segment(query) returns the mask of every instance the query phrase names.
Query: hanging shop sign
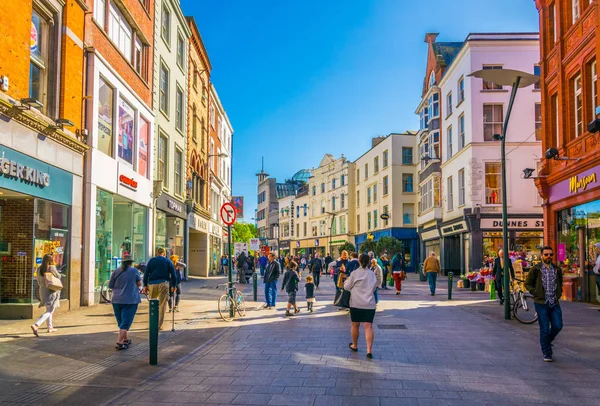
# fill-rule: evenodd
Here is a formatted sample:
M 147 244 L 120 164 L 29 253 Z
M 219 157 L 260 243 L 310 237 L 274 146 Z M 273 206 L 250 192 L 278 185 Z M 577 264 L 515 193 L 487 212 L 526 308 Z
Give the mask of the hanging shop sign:
M 544 220 L 540 218 L 527 218 L 511 219 L 509 218 L 507 222 L 507 227 L 512 230 L 519 229 L 542 229 L 544 226 Z M 482 230 L 493 229 L 503 229 L 503 223 L 501 219 L 482 218 L 480 227 Z
M 551 203 L 561 200 L 568 197 L 576 195 L 600 186 L 599 178 L 600 166 L 597 166 L 593 168 L 571 177 L 550 187 L 549 190 L 549 195 L 548 202 Z

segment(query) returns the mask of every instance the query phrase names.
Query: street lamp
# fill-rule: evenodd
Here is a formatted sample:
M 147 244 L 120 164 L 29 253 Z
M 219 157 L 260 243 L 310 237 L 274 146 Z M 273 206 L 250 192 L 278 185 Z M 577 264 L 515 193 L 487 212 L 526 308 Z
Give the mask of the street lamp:
M 332 233 L 334 221 L 335 221 L 336 213 L 329 212 L 325 212 L 325 214 L 332 216 L 332 219 L 330 224 L 329 233 L 329 255 L 332 255 Z
M 505 148 L 507 127 L 518 88 L 522 88 L 530 86 L 539 81 L 539 76 L 520 71 L 507 69 L 489 69 L 476 71 L 467 76 L 476 77 L 503 86 L 511 86 L 511 92 L 501 135 L 494 134 L 493 139 L 497 141 L 501 141 L 502 192 L 502 215 L 504 279 L 504 318 L 510 321 L 510 286 L 509 263 L 507 216 L 506 179 L 506 153 Z

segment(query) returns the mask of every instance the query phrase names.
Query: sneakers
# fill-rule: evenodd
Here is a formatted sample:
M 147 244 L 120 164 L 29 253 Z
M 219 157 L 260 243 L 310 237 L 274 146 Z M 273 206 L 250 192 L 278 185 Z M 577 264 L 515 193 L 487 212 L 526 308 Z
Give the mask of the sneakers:
M 174 310 L 174 312 L 180 312 L 179 308 L 177 307 L 175 307 Z
M 296 314 L 300 312 L 300 309 L 298 308 L 296 308 L 294 312 Z
M 37 337 L 39 337 L 38 331 L 38 327 L 34 324 L 35 325 L 31 325 L 31 327 L 33 334 Z
M 47 332 L 49 333 L 53 333 L 58 331 L 58 329 L 50 327 L 51 328 L 48 328 Z
M 544 361 L 547 362 L 553 362 L 553 358 L 552 355 L 544 355 L 543 358 Z
M 291 312 L 287 311 L 286 310 L 285 316 L 288 317 L 293 316 L 293 314 Z

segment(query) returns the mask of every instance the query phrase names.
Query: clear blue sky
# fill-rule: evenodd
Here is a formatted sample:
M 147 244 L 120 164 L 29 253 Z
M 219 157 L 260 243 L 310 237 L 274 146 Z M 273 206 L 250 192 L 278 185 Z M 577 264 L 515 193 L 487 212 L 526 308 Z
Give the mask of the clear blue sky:
M 260 169 L 262 155 L 265 160 L 265 171 L 279 180 L 290 178 L 298 169 L 316 167 L 325 153 L 343 154 L 353 161 L 369 149 L 371 137 L 417 128 L 418 122 L 414 112 L 420 100 L 427 50 L 424 38 L 426 32 L 439 32 L 438 41 L 463 41 L 469 32 L 530 32 L 539 30 L 538 14 L 533 0 L 432 0 L 426 1 L 390 0 L 181 0 L 184 13 L 195 17 L 213 66 L 212 79 L 234 128 L 233 179 L 233 195 L 245 196 L 245 221 L 251 221 L 256 205 L 257 184 L 255 175 Z

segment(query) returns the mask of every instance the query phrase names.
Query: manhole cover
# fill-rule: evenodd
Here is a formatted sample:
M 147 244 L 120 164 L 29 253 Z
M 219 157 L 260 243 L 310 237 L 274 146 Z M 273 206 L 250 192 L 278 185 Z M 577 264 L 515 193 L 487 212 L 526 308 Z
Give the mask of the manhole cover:
M 407 329 L 407 327 L 403 324 L 392 324 L 388 325 L 377 325 L 379 329 Z

